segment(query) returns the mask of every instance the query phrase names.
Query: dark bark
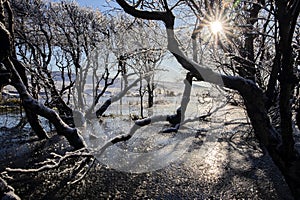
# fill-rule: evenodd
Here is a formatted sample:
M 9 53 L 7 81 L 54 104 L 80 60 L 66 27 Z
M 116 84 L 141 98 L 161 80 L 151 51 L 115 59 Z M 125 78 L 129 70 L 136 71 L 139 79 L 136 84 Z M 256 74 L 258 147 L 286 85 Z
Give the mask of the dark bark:
M 38 120 L 38 115 L 33 112 L 32 110 L 28 109 L 26 105 L 23 104 L 23 106 L 25 109 L 26 116 L 28 121 L 31 126 L 31 127 L 33 130 L 37 135 L 39 139 L 47 139 L 49 138 L 45 130 L 43 129 L 42 124 L 41 125 L 39 118 Z
M 11 57 L 11 61 L 14 63 L 15 67 L 23 81 L 23 82 L 27 88 L 28 86 L 28 81 L 26 75 L 25 69 L 23 65 L 19 65 L 16 61 L 16 54 L 14 46 L 14 36 L 13 32 L 14 30 L 14 26 L 13 13 L 10 4 L 7 0 L 4 0 L 0 2 L 0 11 L 1 15 L 0 20 L 0 42 L 1 46 L 0 53 L 0 62 L 2 62 L 5 58 L 9 56 Z M 5 18 L 7 18 L 7 21 L 8 27 L 7 29 L 5 25 L 6 23 Z M 5 16 L 5 11 L 7 12 L 7 16 Z
M 280 54 L 278 44 L 274 44 L 276 45 L 275 50 L 275 58 L 274 58 L 271 72 L 267 87 L 265 94 L 267 98 L 266 105 L 266 109 L 267 107 L 268 111 L 273 104 L 275 100 L 277 95 L 276 92 L 277 89 L 276 89 L 278 77 L 280 69 Z
M 246 59 L 246 60 L 250 62 L 243 62 L 245 63 L 242 68 L 245 69 L 246 73 L 244 76 L 241 77 L 247 78 L 255 82 L 256 82 L 256 77 L 255 79 L 256 74 L 256 70 L 254 56 L 254 39 L 258 36 L 253 34 L 254 29 L 254 25 L 258 20 L 258 14 L 262 6 L 256 3 L 255 4 L 254 3 L 249 11 L 251 13 L 247 19 L 247 24 L 251 25 L 250 26 L 248 30 L 246 30 L 245 39 L 245 46 L 243 50 L 241 55 L 243 55 Z M 258 2 L 261 3 L 261 1 Z
M 0 198 L 3 200 L 20 200 L 21 198 L 19 196 L 14 193 L 14 189 L 6 183 L 6 181 L 1 178 L 0 179 Z
M 299 107 L 296 111 L 296 123 L 298 127 L 299 130 L 300 128 L 300 110 Z
M 154 83 L 152 83 L 149 81 L 148 83 L 147 81 L 147 85 L 148 101 L 148 108 L 152 108 L 154 104 Z
M 1 91 L 2 93 L 2 89 L 6 84 L 7 86 L 10 82 L 11 73 L 7 70 L 0 70 L 0 85 Z M 2 94 L 0 94 L 1 96 L 2 98 Z
M 125 11 L 133 16 L 145 19 L 151 19 L 164 21 L 166 25 L 167 30 L 168 42 L 168 49 L 174 56 L 184 69 L 190 71 L 192 75 L 199 81 L 204 81 L 227 87 L 236 90 L 240 92 L 245 99 L 250 98 L 247 102 L 250 104 L 256 104 L 248 93 L 255 92 L 259 94 L 261 99 L 263 99 L 263 94 L 261 90 L 256 86 L 254 82 L 245 79 L 240 77 L 235 77 L 223 75 L 214 72 L 210 69 L 202 66 L 187 58 L 184 53 L 180 50 L 179 46 L 180 46 L 175 36 L 173 28 L 175 18 L 171 11 L 159 12 L 156 17 L 152 16 L 157 12 L 153 12 L 150 16 L 147 17 L 148 12 L 137 10 L 122 0 L 116 0 L 122 6 Z M 264 144 L 269 145 L 266 129 L 257 129 L 260 138 L 264 138 L 263 141 Z M 258 114 L 262 115 L 260 119 L 268 121 L 268 117 L 264 109 L 264 105 L 263 101 L 257 106 L 260 106 L 261 113 Z M 253 116 L 252 119 L 257 125 L 262 121 Z M 263 124 L 271 124 L 269 122 Z
M 38 121 L 37 115 L 39 115 L 46 118 L 53 123 L 57 130 L 58 134 L 64 135 L 72 146 L 76 148 L 81 148 L 85 146 L 82 138 L 79 134 L 76 129 L 71 128 L 64 123 L 59 117 L 56 112 L 48 108 L 41 104 L 31 97 L 27 90 L 26 86 L 23 81 L 17 69 L 17 68 L 22 69 L 22 64 L 17 60 L 12 58 L 13 53 L 12 48 L 13 44 L 11 34 L 6 28 L 3 22 L 4 21 L 0 21 L 0 37 L 1 45 L 0 56 L 0 60 L 4 65 L 6 69 L 10 71 L 11 75 L 11 85 L 15 87 L 19 94 L 23 105 L 26 112 L 28 112 L 29 116 L 28 120 L 33 129 L 34 129 L 41 138 L 45 138 L 47 137 L 46 133 Z M 4 2 L 0 1 L 0 8 L 3 9 L 3 3 Z
M 115 75 L 115 76 L 111 78 L 111 81 L 110 78 L 110 73 L 108 68 L 105 68 L 105 71 L 101 78 L 98 82 L 96 89 L 97 91 L 99 87 L 101 81 L 104 80 L 104 86 L 99 94 L 96 92 L 97 95 L 96 96 L 95 103 L 94 101 L 94 105 L 95 107 L 98 103 L 100 98 L 104 95 L 107 90 L 109 86 L 113 85 L 115 81 L 121 72 L 119 69 L 118 71 Z
M 297 184 L 300 179 L 299 171 L 300 171 L 299 159 L 295 158 L 295 153 L 293 150 L 291 136 L 291 109 L 289 101 L 291 96 L 291 92 L 293 88 L 292 84 L 288 80 L 293 77 L 291 71 L 292 64 L 290 59 L 292 54 L 289 48 L 283 48 L 287 50 L 283 56 L 281 61 L 284 65 L 280 66 L 285 70 L 280 73 L 284 80 L 281 84 L 280 104 L 281 108 L 281 123 L 283 134 L 283 145 L 287 148 L 285 153 L 283 155 L 277 147 L 282 143 L 280 136 L 279 135 L 270 122 L 265 103 L 266 99 L 263 92 L 253 81 L 245 79 L 241 77 L 236 77 L 223 75 L 213 72 L 211 69 L 205 68 L 187 58 L 183 52 L 180 49 L 173 30 L 175 16 L 167 8 L 165 12 L 149 12 L 138 10 L 127 3 L 123 0 L 117 0 L 120 6 L 129 14 L 135 17 L 151 20 L 159 20 L 165 22 L 168 39 L 168 48 L 183 68 L 191 72 L 194 77 L 199 81 L 204 81 L 227 87 L 236 90 L 240 93 L 244 100 L 247 112 L 256 135 L 263 149 L 269 150 L 268 151 L 273 160 L 282 171 L 295 196 L 299 195 L 299 184 Z M 295 1 L 294 4 L 298 9 L 300 6 L 299 1 Z M 294 12 L 294 18 L 298 18 L 299 12 L 296 8 L 297 12 Z M 294 31 L 287 33 L 289 40 L 291 35 L 290 35 Z M 286 41 L 282 41 L 282 45 L 287 44 Z M 282 22 L 280 23 L 292 24 L 290 23 Z M 285 157 L 287 152 L 289 157 Z
M 36 122 L 36 116 L 33 115 L 39 115 L 48 119 L 55 127 L 58 134 L 66 137 L 68 141 L 73 147 L 77 149 L 81 148 L 85 146 L 83 139 L 78 132 L 78 130 L 70 127 L 62 121 L 58 114 L 53 110 L 47 107 L 40 103 L 36 100 L 31 97 L 27 90 L 18 73 L 14 67 L 13 63 L 7 58 L 4 63 L 6 67 L 10 69 L 12 74 L 12 81 L 11 85 L 15 87 L 18 92 L 23 103 L 24 109 L 32 112 L 33 121 L 29 121 L 30 125 L 36 129 L 36 130 L 41 131 L 43 127 L 36 127 L 40 125 L 38 124 L 30 124 Z M 43 133 L 39 131 L 38 135 L 39 134 L 43 135 Z
M 254 128 L 257 136 L 260 140 L 262 144 L 266 146 L 267 148 L 276 146 L 281 142 L 276 140 L 279 138 L 275 135 L 275 131 L 271 126 L 269 118 L 266 111 L 264 102 L 265 98 L 262 91 L 255 84 L 255 83 L 249 80 L 246 80 L 240 77 L 235 77 L 223 75 L 213 72 L 211 69 L 205 68 L 201 66 L 187 58 L 183 52 L 179 48 L 178 40 L 177 42 L 173 29 L 174 21 L 174 16 L 170 11 L 166 11 L 163 16 L 164 16 L 162 21 L 164 21 L 166 25 L 168 38 L 168 48 L 177 60 L 182 66 L 182 67 L 191 72 L 194 77 L 199 81 L 204 81 L 227 87 L 236 90 L 240 92 L 244 99 L 247 109 L 248 114 Z M 142 16 L 145 17 L 144 11 L 137 10 L 131 7 L 127 3 L 125 12 L 126 11 L 134 16 L 138 17 Z M 257 98 L 253 98 L 254 95 Z
M 136 84 L 142 79 L 138 79 L 136 80 L 132 83 L 129 86 L 127 82 L 126 85 L 126 86 L 121 92 L 107 100 L 102 105 L 96 112 L 96 115 L 98 118 L 102 116 L 104 113 L 109 107 L 112 103 L 117 101 L 119 100 L 126 95 L 126 94 L 132 87 L 136 86 Z
M 4 62 L 3 61 L 6 57 L 10 55 L 11 49 L 11 42 L 10 44 L 11 38 L 10 34 L 4 25 L 4 23 L 0 22 L 0 42 L 1 46 L 0 51 L 0 62 Z
M 113 102 L 111 101 L 113 100 L 109 99 L 105 101 L 100 108 L 96 111 L 96 115 L 98 118 L 101 117 L 111 104 Z
M 291 44 L 294 32 L 293 21 L 299 14 L 300 6 L 300 2 L 295 2 L 294 7 L 291 7 L 283 1 L 276 1 L 277 11 L 277 16 L 279 24 L 279 34 L 280 38 L 279 45 L 279 49 L 281 54 L 280 69 L 279 79 L 280 83 L 280 93 L 279 97 L 280 113 L 280 124 L 282 139 L 282 149 L 284 154 L 284 158 L 288 161 L 294 158 L 295 156 L 292 121 L 292 106 L 291 101 L 296 81 L 295 82 L 296 78 L 294 72 L 294 63 Z M 293 13 L 296 8 L 296 13 Z
M 144 118 L 143 111 L 144 113 L 143 99 L 145 92 L 143 89 L 142 80 L 141 78 L 140 81 L 139 90 L 140 104 L 140 117 L 143 118 Z

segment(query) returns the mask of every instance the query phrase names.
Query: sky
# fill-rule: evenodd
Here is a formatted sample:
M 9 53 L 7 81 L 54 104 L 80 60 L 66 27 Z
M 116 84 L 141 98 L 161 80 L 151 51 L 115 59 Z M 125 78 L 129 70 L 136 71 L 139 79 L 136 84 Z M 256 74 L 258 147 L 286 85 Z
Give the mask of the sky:
M 85 6 L 97 8 L 102 9 L 101 7 L 106 4 L 106 0 L 77 0 L 77 1 L 80 5 Z
M 92 8 L 101 10 L 102 11 L 110 10 L 109 5 L 113 7 L 119 7 L 118 4 L 113 1 L 109 0 L 74 0 L 81 6 L 88 7 L 92 7 Z M 58 0 L 51 0 L 54 1 L 60 1 Z
M 177 61 L 173 58 L 168 58 L 170 59 L 165 59 L 161 64 L 161 68 L 162 68 L 168 71 L 160 72 L 159 75 L 159 79 L 172 82 L 176 82 L 181 81 L 184 79 L 185 75 L 182 73 L 183 71 L 181 67 Z M 108 7 L 109 5 L 113 7 L 119 7 L 116 3 L 110 0 L 76 0 L 80 6 L 89 7 L 91 7 L 103 11 L 109 10 L 112 9 Z M 59 0 L 49 0 L 47 1 L 57 2 L 61 0 Z
M 91 7 L 96 9 L 103 10 L 103 9 L 106 10 L 105 7 L 106 6 L 108 5 L 107 2 L 111 2 L 109 3 L 115 6 L 116 4 L 109 0 L 73 0 L 77 2 L 78 2 L 79 5 L 86 7 Z M 49 0 L 47 1 L 54 2 L 58 2 L 61 0 Z

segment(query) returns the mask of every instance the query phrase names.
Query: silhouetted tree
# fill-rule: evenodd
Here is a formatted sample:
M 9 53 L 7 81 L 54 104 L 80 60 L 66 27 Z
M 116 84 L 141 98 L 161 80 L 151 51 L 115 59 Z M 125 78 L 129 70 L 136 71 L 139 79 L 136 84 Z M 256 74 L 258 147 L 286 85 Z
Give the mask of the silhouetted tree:
M 4 0 L 0 2 L 0 20 L 0 32 L 1 44 L 3 45 L 1 49 L 0 61 L 11 74 L 11 78 L 8 84 L 9 84 L 15 87 L 19 94 L 24 108 L 26 113 L 27 118 L 32 128 L 41 140 L 48 137 L 46 132 L 39 121 L 38 116 L 39 115 L 48 119 L 54 125 L 56 129 L 58 134 L 63 135 L 67 138 L 70 144 L 76 148 L 80 148 L 84 147 L 84 143 L 77 129 L 69 127 L 68 125 L 64 123 L 55 111 L 45 106 L 36 100 L 29 94 L 27 86 L 27 77 L 25 73 L 25 68 L 23 64 L 18 60 L 15 53 L 14 34 L 14 18 L 13 13 L 11 9 L 9 1 Z
M 163 22 L 166 29 L 166 33 L 168 40 L 168 49 L 173 55 L 184 69 L 188 70 L 198 81 L 203 81 L 212 83 L 223 86 L 238 91 L 243 98 L 246 109 L 256 135 L 259 140 L 262 147 L 267 150 L 284 175 L 293 192 L 295 197 L 299 196 L 299 170 L 300 172 L 298 155 L 294 149 L 292 111 L 292 105 L 291 101 L 293 94 L 296 81 L 294 60 L 293 55 L 292 43 L 294 36 L 295 28 L 299 14 L 300 9 L 300 5 L 299 1 L 283 1 L 267 2 L 268 6 L 274 7 L 275 17 L 275 23 L 278 24 L 278 38 L 278 48 L 275 43 L 276 54 L 279 54 L 274 62 L 278 62 L 279 69 L 273 69 L 279 72 L 274 75 L 280 86 L 278 101 L 280 112 L 280 129 L 277 131 L 270 121 L 266 104 L 266 96 L 263 90 L 254 82 L 256 73 L 255 69 L 252 65 L 244 66 L 243 70 L 248 70 L 250 77 L 238 70 L 240 76 L 225 75 L 215 72 L 211 69 L 204 66 L 193 61 L 181 50 L 181 46 L 176 36 L 175 31 L 176 8 L 183 9 L 183 4 L 188 5 L 192 2 L 199 12 L 206 12 L 196 7 L 203 4 L 199 1 L 176 1 L 168 3 L 166 0 L 157 2 L 151 1 L 142 1 L 137 4 L 123 0 L 116 0 L 125 12 L 135 17 L 147 20 L 154 20 Z M 259 3 L 245 3 L 245 8 L 250 6 L 249 13 L 250 18 L 248 22 L 251 30 L 256 22 L 256 17 L 261 7 L 265 13 L 272 12 L 267 7 L 263 7 L 266 2 L 263 1 Z M 244 59 L 244 63 L 253 61 L 254 42 L 253 33 L 247 32 L 244 38 L 246 52 L 240 57 Z M 211 11 L 213 9 L 213 0 L 210 4 Z M 260 63 L 262 68 L 264 63 Z

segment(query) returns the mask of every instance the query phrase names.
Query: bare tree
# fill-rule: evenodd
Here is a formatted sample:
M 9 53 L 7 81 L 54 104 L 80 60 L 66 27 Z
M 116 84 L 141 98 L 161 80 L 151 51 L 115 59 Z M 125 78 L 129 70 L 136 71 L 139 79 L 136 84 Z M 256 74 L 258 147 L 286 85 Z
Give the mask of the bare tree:
M 182 50 L 174 32 L 176 15 L 175 17 L 173 10 L 178 6 L 179 1 L 171 5 L 166 1 L 162 1 L 156 4 L 151 1 L 142 1 L 144 6 L 130 4 L 124 0 L 117 0 L 118 4 L 123 8 L 125 12 L 135 17 L 148 20 L 155 20 L 163 22 L 165 26 L 168 39 L 168 48 L 183 68 L 191 72 L 194 77 L 199 81 L 204 81 L 220 85 L 238 91 L 244 99 L 244 103 L 256 135 L 260 142 L 263 148 L 266 148 L 276 164 L 278 165 L 285 177 L 295 195 L 299 194 L 299 187 L 297 183 L 299 179 L 294 172 L 299 170 L 299 160 L 294 149 L 294 145 L 292 125 L 292 116 L 290 100 L 293 94 L 293 90 L 295 82 L 290 80 L 295 80 L 294 69 L 294 63 L 292 55 L 292 49 L 291 45 L 293 38 L 297 19 L 299 15 L 300 5 L 299 1 L 287 1 L 289 2 L 275 1 L 274 5 L 275 9 L 279 32 L 280 71 L 277 78 L 280 82 L 280 93 L 279 97 L 280 113 L 280 117 L 281 121 L 280 126 L 281 132 L 276 131 L 270 122 L 265 103 L 265 96 L 262 89 L 255 84 L 251 78 L 239 76 L 230 76 L 217 73 L 189 59 Z M 247 46 L 252 42 L 252 38 L 248 37 Z M 251 50 L 252 46 L 248 46 L 248 50 Z M 148 9 L 145 5 L 149 5 Z M 254 16 L 256 11 L 253 11 Z
M 19 94 L 22 101 L 22 104 L 26 112 L 28 120 L 31 126 L 36 133 L 41 139 L 48 137 L 45 131 L 42 126 L 39 122 L 37 116 L 39 115 L 48 119 L 55 126 L 58 133 L 65 136 L 68 140 L 70 144 L 76 148 L 80 148 L 84 147 L 84 143 L 77 129 L 71 128 L 66 124 L 62 121 L 55 111 L 46 107 L 33 98 L 28 92 L 26 87 L 27 83 L 27 78 L 25 74 L 25 67 L 21 62 L 17 60 L 15 53 L 14 36 L 14 21 L 13 14 L 8 1 L 1 1 L 0 3 L 1 19 L 0 23 L 1 31 L 0 30 L 2 44 L 4 45 L 1 51 L 0 60 L 4 65 L 6 69 L 10 71 L 11 75 L 11 81 L 8 83 L 15 87 Z
M 54 33 L 55 30 L 52 26 L 53 22 L 51 17 L 51 13 L 47 10 L 47 5 L 42 1 L 33 1 L 33 4 L 28 5 L 28 4 L 21 1 L 14 1 L 13 7 L 15 12 L 18 13 L 17 18 L 17 23 L 15 28 L 16 32 L 16 45 L 18 49 L 17 53 L 20 58 L 25 64 L 25 66 L 29 66 L 27 69 L 31 75 L 31 91 L 34 98 L 38 99 L 42 87 L 46 95 L 45 104 L 51 108 L 57 108 L 60 116 L 64 119 L 68 116 L 72 116 L 72 109 L 64 102 L 62 94 L 75 83 L 71 80 L 67 86 L 64 80 L 62 88 L 58 88 L 51 69 L 51 63 L 54 59 L 57 64 L 61 63 L 58 56 L 53 54 L 57 53 L 54 39 L 55 38 Z M 62 73 L 64 73 L 64 67 L 60 65 L 63 70 Z M 70 79 L 70 72 L 69 74 L 69 81 Z

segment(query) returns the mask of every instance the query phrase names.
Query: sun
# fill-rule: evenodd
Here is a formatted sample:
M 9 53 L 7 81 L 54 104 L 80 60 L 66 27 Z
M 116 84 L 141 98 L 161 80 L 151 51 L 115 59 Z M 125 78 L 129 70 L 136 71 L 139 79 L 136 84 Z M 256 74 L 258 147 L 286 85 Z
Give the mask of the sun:
M 235 34 L 239 32 L 239 29 L 233 27 L 237 27 L 233 24 L 235 23 L 232 17 L 235 17 L 235 14 L 231 14 L 233 13 L 227 8 L 223 7 L 221 7 L 218 9 L 213 10 L 213 9 L 209 7 L 209 10 L 206 15 L 202 16 L 198 18 L 199 26 L 199 32 L 202 32 L 201 36 L 200 36 L 202 41 L 203 40 L 206 44 L 213 45 L 212 47 L 215 48 L 229 49 L 236 48 L 236 44 L 232 41 L 237 35 Z
M 210 22 L 210 25 L 209 25 L 211 32 L 215 35 L 216 35 L 222 32 L 223 30 L 223 26 L 222 22 L 221 22 L 218 20 Z

